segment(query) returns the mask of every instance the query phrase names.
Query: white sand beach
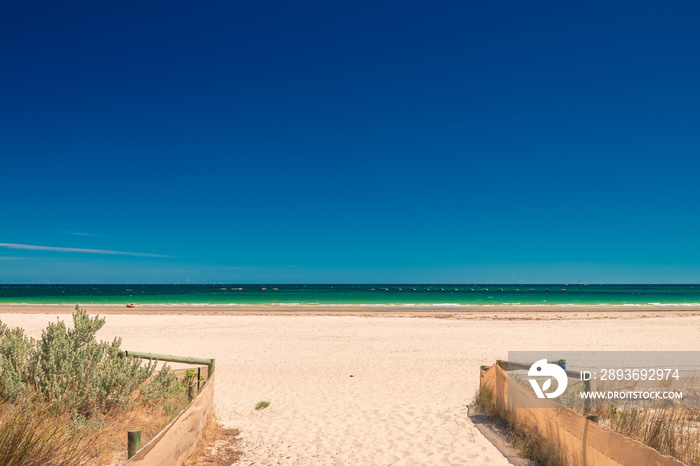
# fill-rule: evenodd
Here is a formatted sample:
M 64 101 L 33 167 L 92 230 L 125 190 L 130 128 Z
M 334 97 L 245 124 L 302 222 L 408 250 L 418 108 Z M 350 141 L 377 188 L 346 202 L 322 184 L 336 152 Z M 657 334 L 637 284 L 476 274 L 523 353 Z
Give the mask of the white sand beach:
M 505 465 L 509 462 L 481 435 L 467 417 L 467 407 L 478 387 L 480 365 L 506 358 L 508 350 L 697 350 L 700 346 L 700 317 L 695 313 L 647 313 L 590 318 L 583 315 L 550 314 L 504 320 L 483 314 L 472 318 L 365 317 L 354 315 L 280 315 L 260 313 L 252 315 L 107 314 L 107 324 L 97 335 L 106 341 L 120 335 L 123 349 L 216 358 L 217 380 L 215 399 L 217 413 L 224 426 L 241 429 L 245 465 Z M 65 310 L 53 313 L 19 313 L 4 308 L 0 320 L 11 326 L 24 327 L 29 335 L 38 337 L 48 322 L 59 318 L 71 321 Z M 268 409 L 255 411 L 258 401 L 270 401 Z

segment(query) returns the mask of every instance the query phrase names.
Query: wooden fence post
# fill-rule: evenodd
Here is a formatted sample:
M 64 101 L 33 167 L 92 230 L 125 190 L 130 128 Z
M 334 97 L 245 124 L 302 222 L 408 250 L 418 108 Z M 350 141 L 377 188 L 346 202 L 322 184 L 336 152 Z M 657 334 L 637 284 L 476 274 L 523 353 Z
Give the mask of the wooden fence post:
M 135 455 L 137 451 L 141 449 L 142 443 L 141 430 L 129 430 L 128 433 L 128 457 L 129 459 Z
M 591 398 L 590 400 L 591 392 L 591 383 L 590 379 L 584 381 L 584 385 L 586 394 L 584 400 L 584 413 L 588 413 L 590 411 L 591 407 Z

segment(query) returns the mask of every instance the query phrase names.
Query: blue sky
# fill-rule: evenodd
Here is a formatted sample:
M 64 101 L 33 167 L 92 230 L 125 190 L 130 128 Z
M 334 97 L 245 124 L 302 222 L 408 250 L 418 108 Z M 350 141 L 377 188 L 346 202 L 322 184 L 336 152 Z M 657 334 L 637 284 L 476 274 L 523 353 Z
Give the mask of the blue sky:
M 487 282 L 700 283 L 698 156 L 700 152 L 700 34 L 697 2 L 599 2 L 579 4 L 553 2 L 516 2 L 358 2 L 342 4 L 323 2 L 159 2 L 79 3 L 19 2 L 6 6 L 0 21 L 0 93 L 0 283 L 192 283 Z

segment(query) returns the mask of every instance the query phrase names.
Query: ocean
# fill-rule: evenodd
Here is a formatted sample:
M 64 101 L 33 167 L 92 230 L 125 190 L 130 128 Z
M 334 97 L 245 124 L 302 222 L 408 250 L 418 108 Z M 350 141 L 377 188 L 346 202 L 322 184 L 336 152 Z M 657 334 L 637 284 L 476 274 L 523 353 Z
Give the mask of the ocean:
M 103 285 L 0 285 L 0 304 L 125 304 L 130 303 L 156 305 L 269 305 L 292 306 L 298 305 L 377 306 L 400 307 L 425 306 L 444 307 L 457 306 L 462 307 L 490 305 L 506 306 L 515 305 L 605 305 L 632 306 L 637 305 L 682 306 L 700 305 L 700 285 L 602 285 L 576 284 L 379 284 L 300 285 L 278 284 L 134 285 L 127 284 Z

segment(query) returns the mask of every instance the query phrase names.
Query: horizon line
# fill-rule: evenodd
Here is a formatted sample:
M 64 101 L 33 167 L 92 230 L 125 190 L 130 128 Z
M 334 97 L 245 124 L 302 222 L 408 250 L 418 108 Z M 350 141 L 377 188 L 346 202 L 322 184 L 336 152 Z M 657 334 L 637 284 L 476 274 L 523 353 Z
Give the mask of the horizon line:
M 485 285 L 489 286 L 504 285 L 556 285 L 573 286 L 608 285 L 612 286 L 617 285 L 627 286 L 642 285 L 673 285 L 700 286 L 700 283 L 663 283 L 639 282 L 631 283 L 609 282 L 583 282 L 579 283 L 573 282 L 458 282 L 330 282 L 326 283 L 314 282 L 227 282 L 211 282 L 163 282 L 159 283 L 135 282 L 107 282 L 101 283 L 79 282 L 42 282 L 6 283 L 0 282 L 0 286 L 5 285 L 43 285 L 47 286 L 56 285 L 73 285 L 77 286 L 86 285 L 92 286 L 139 285 L 157 286 L 164 285 L 216 286 L 233 285 L 285 285 L 326 286 L 349 285 L 376 286 L 380 285 L 397 286 L 428 286 L 447 285 L 452 286 Z

